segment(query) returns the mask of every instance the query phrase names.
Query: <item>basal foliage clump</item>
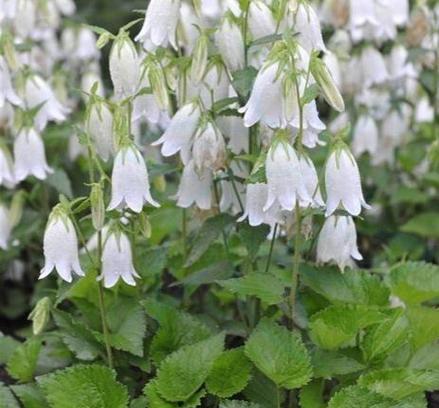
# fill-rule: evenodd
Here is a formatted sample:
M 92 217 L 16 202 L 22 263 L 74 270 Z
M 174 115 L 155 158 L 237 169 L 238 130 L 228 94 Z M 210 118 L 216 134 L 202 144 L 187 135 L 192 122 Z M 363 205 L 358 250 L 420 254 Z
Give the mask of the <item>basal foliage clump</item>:
M 138 17 L 115 32 L 78 22 L 74 0 L 0 0 L 0 370 L 0 408 L 281 408 L 425 408 L 439 386 L 439 268 L 438 264 L 439 110 L 439 8 L 434 1 L 382 0 L 149 0 Z M 101 71 L 101 50 L 109 50 L 108 65 Z

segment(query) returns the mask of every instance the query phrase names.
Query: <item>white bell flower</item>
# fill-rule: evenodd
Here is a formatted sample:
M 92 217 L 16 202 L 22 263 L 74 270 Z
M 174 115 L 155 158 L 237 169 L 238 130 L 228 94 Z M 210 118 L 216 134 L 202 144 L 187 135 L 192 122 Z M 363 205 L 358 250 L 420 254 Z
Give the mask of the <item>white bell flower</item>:
M 45 264 L 40 274 L 39 279 L 47 277 L 55 268 L 59 276 L 64 280 L 68 282 L 72 282 L 72 272 L 79 276 L 85 276 L 79 262 L 78 245 L 77 235 L 73 224 L 69 217 L 61 207 L 58 206 L 53 209 L 48 221 L 44 235 L 43 249 L 44 249 Z
M 234 186 L 231 181 L 225 180 L 221 180 L 219 184 L 221 188 L 221 197 L 219 205 L 220 212 L 227 212 L 229 211 L 233 214 L 238 214 L 241 210 L 240 201 L 243 202 L 243 198 L 245 190 L 245 186 L 237 181 L 234 182 Z
M 352 150 L 355 156 L 358 157 L 364 153 L 368 151 L 371 156 L 377 151 L 378 145 L 378 128 L 375 121 L 372 116 L 366 114 L 362 114 L 358 119 L 353 131 L 353 135 Z
M 1 203 L 0 204 L 0 248 L 4 250 L 8 250 L 8 243 L 11 233 L 12 227 L 11 223 L 11 219 L 9 211 L 7 207 Z
M 192 156 L 196 171 L 201 172 L 205 169 L 209 169 L 215 171 L 224 167 L 226 152 L 225 144 L 223 136 L 215 125 L 209 121 L 204 127 L 199 128 L 194 138 L 192 150 Z
M 434 110 L 430 102 L 429 101 L 428 97 L 421 97 L 416 106 L 415 115 L 416 121 L 420 123 L 428 123 L 433 121 L 434 119 Z
M 218 125 L 220 128 L 223 135 L 228 138 L 228 147 L 232 152 L 236 154 L 240 154 L 243 152 L 248 152 L 249 144 L 249 129 L 245 127 L 243 123 L 242 118 L 234 116 L 226 116 L 218 118 Z
M 87 102 L 90 94 L 93 87 L 97 84 L 96 90 L 95 92 L 97 96 L 101 97 L 105 97 L 105 90 L 103 82 L 100 74 L 93 70 L 89 70 L 82 75 L 80 88 L 84 95 L 82 95 L 85 102 Z
M 12 158 L 8 149 L 0 143 L 0 186 L 3 185 L 9 188 L 12 188 L 16 182 L 13 170 L 13 163 Z
M 212 208 L 212 194 L 211 190 L 213 178 L 212 173 L 208 168 L 199 173 L 196 172 L 193 160 L 191 160 L 184 168 L 177 194 L 176 196 L 177 200 L 177 205 L 182 208 L 188 208 L 195 203 L 197 207 L 203 210 L 208 210 Z
M 115 95 L 118 100 L 124 99 L 134 95 L 138 90 L 140 82 L 140 60 L 135 46 L 126 33 L 123 33 L 120 37 L 115 40 L 111 49 L 109 58 L 110 74 L 114 88 Z
M 91 103 L 86 125 L 87 131 L 90 136 L 98 154 L 106 162 L 114 153 L 114 145 L 115 145 L 113 129 L 113 115 L 106 103 L 99 100 L 96 100 Z
M 69 112 L 69 109 L 62 105 L 55 95 L 55 94 L 49 84 L 40 76 L 35 74 L 27 77 L 25 82 L 23 99 L 27 108 L 32 109 L 38 106 L 41 106 L 35 118 L 35 127 L 37 131 L 42 131 L 46 126 L 49 121 L 61 122 L 65 121 Z
M 53 173 L 53 169 L 49 167 L 47 163 L 44 145 L 40 135 L 32 128 L 28 128 L 20 131 L 14 142 L 14 171 L 17 182 L 24 180 L 29 176 L 34 176 L 41 180 L 45 180 L 49 174 Z
M 149 124 L 158 124 L 162 117 L 162 113 L 156 99 L 152 93 L 142 93 L 137 95 L 133 103 L 133 111 L 132 118 L 133 122 L 135 122 L 146 119 Z M 150 83 L 147 75 L 144 75 L 141 81 L 140 85 L 140 89 L 146 88 L 150 88 Z
M 24 39 L 28 38 L 34 31 L 36 25 L 37 19 L 37 3 L 33 0 L 17 0 L 17 9 L 13 23 L 16 34 L 21 38 Z
M 412 63 L 408 61 L 409 54 L 405 47 L 401 45 L 394 45 L 390 53 L 387 58 L 387 65 L 389 73 L 389 76 L 392 81 L 398 81 L 402 79 L 411 78 L 417 78 L 417 73 L 415 68 Z
M 361 211 L 361 207 L 368 209 L 371 207 L 365 202 L 363 195 L 359 170 L 354 157 L 346 147 L 342 147 L 334 150 L 330 155 L 327 161 L 325 171 L 325 180 L 327 199 L 327 203 L 326 216 L 331 216 L 340 205 L 353 216 L 358 216 Z
M 301 172 L 301 165 L 297 154 L 293 147 L 288 143 L 276 140 L 268 152 L 266 160 L 266 174 L 268 189 L 268 194 L 266 203 L 264 207 L 264 211 L 268 210 L 274 205 L 278 204 L 283 210 L 292 211 L 295 207 L 297 202 L 305 206 L 313 204 L 313 200 L 306 187 L 304 178 Z
M 268 194 L 268 189 L 267 184 L 263 183 L 252 183 L 247 185 L 246 192 L 245 209 L 244 213 L 238 220 L 238 222 L 241 222 L 248 218 L 249 226 L 258 226 L 266 222 L 266 212 L 264 211 L 264 207 L 267 200 Z
M 13 105 L 22 106 L 23 103 L 13 88 L 12 83 L 10 71 L 5 59 L 0 55 L 0 107 L 3 107 L 6 101 L 7 101 Z
M 368 1 L 360 0 L 350 0 L 350 14 L 349 25 L 351 29 L 357 28 L 369 24 L 373 26 L 377 26 L 378 22 L 375 13 L 375 1 L 373 0 Z
M 362 74 L 363 79 L 365 87 L 367 87 L 378 84 L 381 84 L 387 80 L 388 80 L 389 76 L 385 62 L 384 58 L 380 52 L 372 46 L 368 46 L 363 49 L 360 59 Z
M 74 14 L 76 10 L 76 6 L 74 1 L 72 0 L 55 0 L 55 3 L 58 9 L 62 14 L 66 16 L 70 16 Z
M 5 20 L 12 20 L 15 18 L 17 11 L 17 0 L 0 0 L 0 23 L 4 21 Z
M 218 30 L 215 35 L 215 42 L 226 65 L 231 72 L 237 71 L 243 69 L 245 65 L 245 51 L 244 42 L 241 30 L 239 26 L 226 16 L 223 20 Z
M 255 40 L 264 37 L 274 34 L 276 30 L 276 23 L 273 15 L 269 7 L 261 0 L 251 0 L 249 8 L 249 15 L 248 19 L 249 27 L 251 33 Z
M 303 48 L 309 52 L 315 50 L 322 51 L 326 51 L 326 47 L 323 40 L 319 17 L 311 6 L 301 2 L 298 7 L 296 12 L 294 29 L 299 33 L 298 39 Z
M 206 19 L 213 24 L 214 23 L 219 19 L 221 15 L 221 11 L 220 0 L 200 0 L 200 7 L 201 15 Z
M 103 280 L 105 288 L 111 288 L 116 285 L 120 278 L 127 284 L 134 287 L 136 284 L 134 278 L 140 278 L 135 269 L 133 263 L 131 244 L 126 234 L 118 231 L 112 231 L 105 235 L 102 257 L 102 272 L 98 279 L 99 280 Z
M 330 216 L 325 222 L 318 238 L 317 247 L 317 262 L 322 263 L 328 263 L 333 262 L 337 264 L 342 271 L 348 266 L 355 266 L 353 259 L 361 261 L 363 258 L 358 249 L 357 244 L 357 234 L 354 222 L 351 216 Z
M 322 207 L 324 206 L 324 202 L 321 194 L 317 172 L 313 162 L 309 157 L 304 154 L 299 156 L 300 167 L 300 171 L 302 175 L 306 189 L 309 195 L 313 200 L 313 206 Z M 310 204 L 307 202 L 303 203 L 299 203 L 303 206 Z
M 112 174 L 112 186 L 111 199 L 108 210 L 121 209 L 126 207 L 139 214 L 146 202 L 156 207 L 160 206 L 152 197 L 150 191 L 150 186 L 147 168 L 144 160 L 138 149 L 133 145 L 120 148 L 115 158 Z
M 176 50 L 176 32 L 179 18 L 180 0 L 151 0 L 148 6 L 145 17 L 144 23 L 141 30 L 134 40 L 144 43 L 145 49 L 148 49 L 150 43 L 157 47 L 167 47 L 170 43 Z
M 168 157 L 180 152 L 183 164 L 187 164 L 190 158 L 190 149 L 192 145 L 192 140 L 197 129 L 198 128 L 201 115 L 201 111 L 198 103 L 192 102 L 181 107 L 173 117 L 169 125 L 164 133 L 157 141 L 152 144 L 154 146 L 162 145 L 161 152 L 163 156 Z

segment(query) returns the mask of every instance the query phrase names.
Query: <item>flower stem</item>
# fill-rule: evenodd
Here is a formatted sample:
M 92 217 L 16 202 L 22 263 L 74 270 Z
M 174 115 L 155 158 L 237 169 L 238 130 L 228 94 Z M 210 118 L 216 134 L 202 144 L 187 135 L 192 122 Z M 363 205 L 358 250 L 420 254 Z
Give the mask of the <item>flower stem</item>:
M 302 219 L 300 207 L 298 203 L 296 203 L 295 214 L 295 238 L 293 260 L 292 285 L 290 295 L 291 318 L 292 326 L 294 326 L 295 308 L 296 298 L 299 280 L 299 272 L 301 257 L 300 251 L 301 241 L 301 227 Z
M 278 228 L 278 224 L 276 223 L 274 227 L 272 240 L 271 241 L 269 253 L 265 270 L 265 274 L 267 274 L 269 271 L 271 263 L 273 251 L 277 233 Z

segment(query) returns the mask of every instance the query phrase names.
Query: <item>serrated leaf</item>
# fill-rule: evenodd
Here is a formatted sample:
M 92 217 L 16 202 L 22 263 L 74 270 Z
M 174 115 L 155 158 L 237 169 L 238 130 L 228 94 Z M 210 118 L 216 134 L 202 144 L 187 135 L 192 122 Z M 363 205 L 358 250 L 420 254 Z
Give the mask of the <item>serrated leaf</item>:
M 219 407 L 220 408 L 260 408 L 260 405 L 255 403 L 250 402 L 243 400 L 224 400 L 220 402 Z
M 213 264 L 207 267 L 190 274 L 183 279 L 171 285 L 171 286 L 186 285 L 202 285 L 214 283 L 218 280 L 228 279 L 233 275 L 234 271 L 233 264 L 229 261 L 221 261 Z
M 430 238 L 439 238 L 439 212 L 427 212 L 425 213 L 419 214 L 414 217 L 401 227 L 401 231 L 418 235 L 423 237 Z
M 367 272 L 359 270 L 348 270 L 344 273 L 340 273 L 338 269 L 334 267 L 317 267 L 309 265 L 304 265 L 301 269 L 301 282 L 333 303 L 344 303 L 366 305 L 388 305 L 389 289 L 376 277 L 371 275 Z
M 412 355 L 407 367 L 414 369 L 439 369 L 439 343 L 435 342 L 434 343 L 428 344 L 418 350 Z
M 110 333 L 110 341 L 112 346 L 116 349 L 126 351 L 138 357 L 143 357 L 144 350 L 143 346 L 143 342 L 146 332 L 146 320 L 145 313 L 142 306 L 134 299 L 126 297 L 119 297 L 115 302 L 108 307 L 107 312 L 107 316 Z
M 263 302 L 269 305 L 273 305 L 281 303 L 283 301 L 285 288 L 283 283 L 278 278 L 270 274 L 254 273 L 252 274 L 248 274 L 241 278 L 236 278 L 227 280 L 217 281 L 217 283 L 229 291 L 242 297 L 249 296 L 254 296 L 258 298 Z
M 150 408 L 174 408 L 175 406 L 176 405 L 163 399 L 158 392 L 156 383 L 155 381 L 151 381 L 145 386 L 144 391 L 144 393 L 147 399 L 148 404 L 144 406 L 148 406 Z
M 41 390 L 34 384 L 27 384 L 23 385 L 17 385 L 10 387 L 14 393 L 18 398 L 22 404 L 24 408 L 47 408 L 47 401 L 44 396 Z
M 207 378 L 214 362 L 222 352 L 224 344 L 224 334 L 220 334 L 200 342 L 193 345 L 185 346 L 168 356 L 161 364 L 157 374 L 156 381 L 157 389 L 162 397 L 171 402 L 184 401 L 188 400 L 201 386 Z
M 323 349 L 334 350 L 345 346 L 354 340 L 359 330 L 376 323 L 386 317 L 376 309 L 370 308 L 366 306 L 356 305 L 346 305 L 344 306 L 331 306 L 313 315 L 310 322 L 310 336 L 314 343 Z
M 237 348 L 239 349 L 229 350 L 224 352 L 215 360 L 210 373 L 206 381 L 206 386 L 209 392 L 222 398 L 228 398 L 240 392 L 246 387 L 251 375 L 252 365 L 245 355 L 243 348 Z
M 22 382 L 27 382 L 32 381 L 37 364 L 38 358 L 41 348 L 41 340 L 37 338 L 31 338 L 15 349 L 7 365 L 7 370 L 12 377 Z
M 3 408 L 20 408 L 20 407 L 17 401 L 8 387 L 0 383 L 0 407 Z
M 44 392 L 49 403 L 52 408 L 128 408 L 128 394 L 126 388 L 121 384 L 116 381 L 116 373 L 108 368 L 100 365 L 76 365 L 76 366 L 55 372 L 55 373 L 40 377 L 37 380 Z
M 323 394 L 322 396 L 323 386 L 322 381 L 313 381 L 305 386 L 301 389 L 299 394 L 300 406 L 302 408 L 325 408 L 325 404 L 323 400 Z
M 275 383 L 262 373 L 258 370 L 254 370 L 252 377 L 247 387 L 243 391 L 244 396 L 250 401 L 255 404 L 264 408 L 274 408 L 278 407 L 279 397 L 279 390 Z
M 312 355 L 312 359 L 314 371 L 314 376 L 317 378 L 332 378 L 337 376 L 351 374 L 362 370 L 366 367 L 355 359 L 344 354 L 338 351 L 329 351 L 318 349 Z
M 77 319 L 73 319 L 68 313 L 57 310 L 54 310 L 52 313 L 57 326 L 61 329 L 60 334 L 63 342 L 76 357 L 80 360 L 91 361 L 97 358 L 99 354 L 103 351 L 102 347 L 94 336 L 93 332 Z
M 362 386 L 380 395 L 397 400 L 401 400 L 414 394 L 427 391 L 433 391 L 439 389 L 439 370 L 419 370 L 404 368 L 398 368 L 394 369 L 386 369 L 374 371 L 361 376 L 358 383 Z
M 373 326 L 368 330 L 361 343 L 361 347 L 366 361 L 371 362 L 381 362 L 391 353 L 400 347 L 407 341 L 409 333 L 409 323 L 403 309 L 395 309 L 388 312 L 388 317 L 378 324 Z
M 414 307 L 414 306 L 407 309 L 407 315 L 410 322 L 411 330 L 411 334 L 410 341 L 415 351 L 427 344 L 439 339 L 439 310 L 426 307 Z
M 280 387 L 288 389 L 293 389 L 298 388 L 306 384 L 310 381 L 312 375 L 312 371 L 309 354 L 301 339 L 296 332 L 294 333 L 272 321 L 267 319 L 263 319 L 254 330 L 251 334 L 245 345 L 245 352 L 248 357 L 258 368 L 262 372 L 276 384 Z

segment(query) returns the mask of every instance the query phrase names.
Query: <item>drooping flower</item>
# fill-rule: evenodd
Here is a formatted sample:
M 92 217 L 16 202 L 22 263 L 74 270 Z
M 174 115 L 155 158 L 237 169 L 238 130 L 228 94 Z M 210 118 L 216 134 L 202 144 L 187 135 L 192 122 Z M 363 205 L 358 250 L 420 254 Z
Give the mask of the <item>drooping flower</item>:
M 115 144 L 113 130 L 113 115 L 106 103 L 98 99 L 97 99 L 92 102 L 91 103 L 87 120 L 87 130 L 93 142 L 99 156 L 106 162 L 114 152 L 114 146 Z
M 238 25 L 230 18 L 226 15 L 215 36 L 215 42 L 225 63 L 230 71 L 232 72 L 243 69 L 245 65 L 245 48 L 242 33 Z
M 360 116 L 355 126 L 353 133 L 353 137 L 352 148 L 354 155 L 358 157 L 365 152 L 369 152 L 371 155 L 375 153 L 377 149 L 378 143 L 378 129 L 374 119 L 369 115 L 364 114 Z
M 44 248 L 45 265 L 41 271 L 39 279 L 45 278 L 55 269 L 60 277 L 67 282 L 72 282 L 72 272 L 79 276 L 85 276 L 82 270 L 79 262 L 78 245 L 77 235 L 73 223 L 62 207 L 58 205 L 53 209 L 48 221 L 44 235 L 43 250 Z
M 248 218 L 249 225 L 254 226 L 258 226 L 264 223 L 266 219 L 266 212 L 263 210 L 267 200 L 268 192 L 267 184 L 263 183 L 252 183 L 247 185 L 246 192 L 245 209 L 244 213 L 238 220 L 238 222 L 241 222 Z
M 22 106 L 23 103 L 13 88 L 12 83 L 10 72 L 7 64 L 4 58 L 0 54 L 0 107 L 3 107 L 6 101 L 7 101 L 13 105 Z
M 264 37 L 274 34 L 276 30 L 276 23 L 273 15 L 269 7 L 261 0 L 254 0 L 250 2 L 249 9 L 249 25 L 250 31 L 255 40 Z
M 313 200 L 306 187 L 304 178 L 301 172 L 300 162 L 296 152 L 290 144 L 283 141 L 275 141 L 267 154 L 266 163 L 266 173 L 268 189 L 268 194 L 266 203 L 264 207 L 264 211 L 269 210 L 274 204 L 279 204 L 281 208 L 288 211 L 292 211 L 298 202 L 302 205 L 311 205 Z
M 361 211 L 361 207 L 371 208 L 365 201 L 363 195 L 359 170 L 355 159 L 346 146 L 334 150 L 330 155 L 327 161 L 325 171 L 325 181 L 327 197 L 327 203 L 326 216 L 332 215 L 340 205 L 353 216 L 358 216 Z
M 190 158 L 190 150 L 192 139 L 198 127 L 201 115 L 201 112 L 198 103 L 191 102 L 181 107 L 174 116 L 164 134 L 157 141 L 152 144 L 154 146 L 162 145 L 161 152 L 163 156 L 168 157 L 180 152 L 181 157 L 184 164 L 188 162 Z
M 324 207 L 324 202 L 320 191 L 319 182 L 316 170 L 314 164 L 310 158 L 304 154 L 299 155 L 300 171 L 303 178 L 306 190 L 313 201 L 313 205 L 320 207 Z M 306 202 L 300 205 L 305 206 L 310 203 Z
M 128 208 L 139 214 L 146 202 L 158 208 L 159 204 L 152 198 L 150 191 L 150 186 L 147 168 L 144 160 L 137 148 L 133 145 L 129 145 L 121 148 L 117 154 L 114 162 L 112 174 L 112 186 L 111 199 L 108 210 L 124 208 Z
M 143 43 L 145 49 L 149 49 L 149 43 L 151 43 L 157 47 L 167 47 L 169 43 L 176 49 L 176 33 L 179 15 L 180 4 L 180 0 L 151 0 L 147 9 L 143 26 L 135 40 Z
M 224 139 L 216 125 L 210 121 L 203 127 L 199 128 L 194 138 L 192 150 L 192 156 L 196 171 L 201 172 L 205 169 L 209 169 L 215 171 L 224 167 L 226 153 Z
M 177 194 L 176 196 L 177 200 L 177 205 L 182 208 L 187 208 L 195 203 L 200 209 L 205 210 L 211 209 L 212 205 L 212 194 L 211 190 L 212 184 L 212 173 L 208 168 L 199 173 L 196 172 L 193 160 L 190 160 L 184 168 Z
M 325 222 L 318 238 L 317 249 L 317 261 L 323 263 L 335 262 L 342 271 L 348 266 L 354 266 L 353 259 L 358 260 L 362 260 L 363 258 L 358 249 L 357 244 L 357 235 L 355 225 L 351 216 L 330 216 Z
M 313 50 L 326 51 L 326 47 L 323 40 L 319 17 L 311 6 L 305 3 L 300 2 L 295 15 L 295 29 L 299 34 L 299 42 L 309 53 Z
M 12 187 L 16 182 L 13 171 L 13 164 L 11 156 L 9 150 L 4 145 L 0 143 L 0 185 L 4 185 L 7 187 Z
M 21 181 L 25 179 L 29 176 L 34 176 L 39 179 L 42 180 L 46 179 L 49 174 L 54 173 L 47 163 L 44 145 L 40 135 L 32 128 L 31 128 L 21 130 L 14 142 L 14 171 L 16 180 Z
M 140 60 L 135 46 L 129 37 L 127 33 L 122 33 L 114 42 L 111 50 L 109 59 L 110 73 L 116 98 L 120 100 L 133 96 L 137 92 L 140 81 Z
M 131 244 L 127 236 L 123 232 L 117 231 L 110 231 L 105 237 L 102 256 L 102 272 L 98 279 L 99 280 L 103 280 L 105 288 L 111 288 L 116 285 L 120 278 L 127 284 L 134 287 L 136 284 L 134 278 L 140 278 L 135 269 L 133 263 Z
M 9 210 L 4 204 L 0 203 L 0 248 L 4 250 L 8 250 L 8 243 L 10 236 L 12 228 L 10 214 L 9 215 Z
M 380 52 L 372 46 L 368 46 L 363 49 L 360 59 L 362 74 L 362 78 L 366 87 L 382 83 L 388 80 L 389 76 L 385 62 L 384 58 Z

